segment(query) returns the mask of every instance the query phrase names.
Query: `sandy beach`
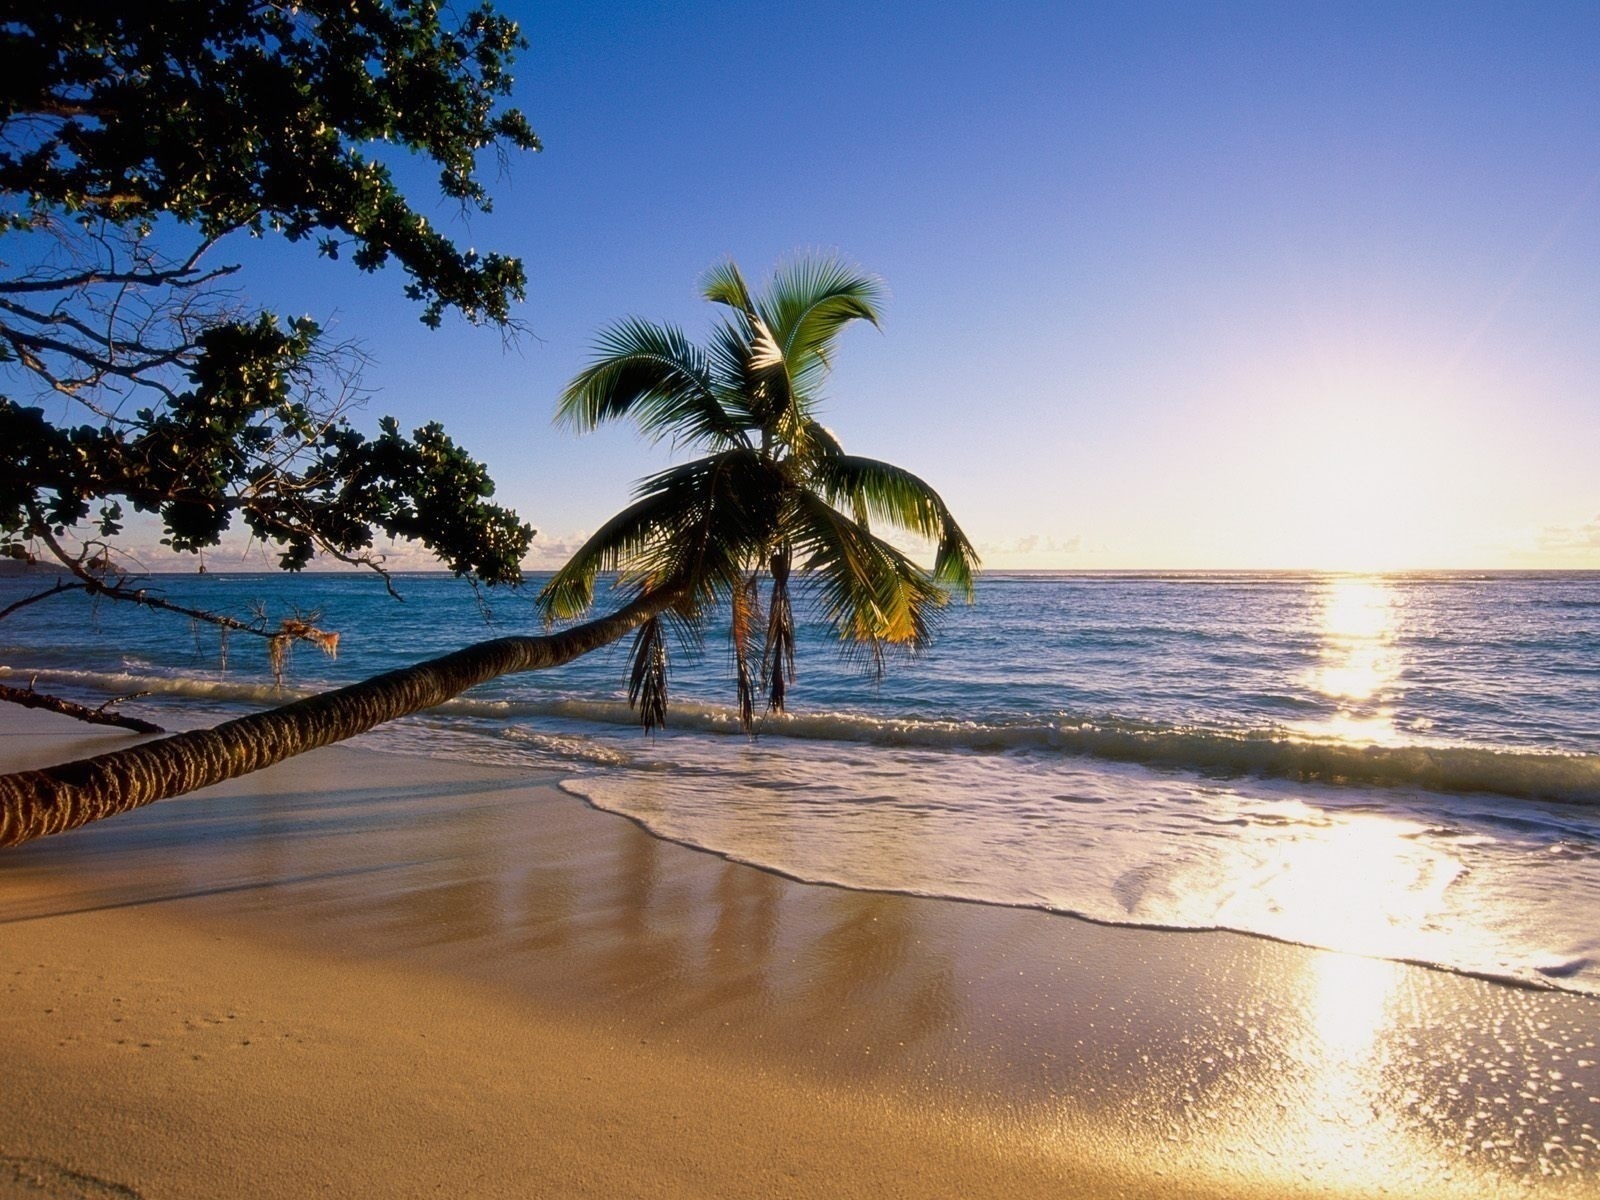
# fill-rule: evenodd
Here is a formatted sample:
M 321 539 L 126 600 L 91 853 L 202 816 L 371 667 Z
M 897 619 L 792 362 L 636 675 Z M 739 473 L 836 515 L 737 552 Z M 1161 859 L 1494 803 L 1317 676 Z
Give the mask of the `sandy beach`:
M 1046 913 L 805 885 L 657 839 L 560 791 L 558 779 L 487 766 L 335 747 L 233 783 L 0 855 L 0 953 L 6 1121 L 0 1136 L 0 1197 L 427 1196 L 1452 1196 L 1600 1194 L 1600 1005 L 1587 999 L 1223 934 L 1176 934 L 1100 926 Z M 126 737 L 34 713 L 0 711 L 0 766 L 11 769 L 82 754 Z

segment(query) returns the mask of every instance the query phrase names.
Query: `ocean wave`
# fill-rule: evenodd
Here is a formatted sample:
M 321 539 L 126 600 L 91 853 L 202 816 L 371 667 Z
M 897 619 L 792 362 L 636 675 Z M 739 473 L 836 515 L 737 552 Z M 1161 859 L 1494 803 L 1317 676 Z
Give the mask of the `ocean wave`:
M 847 742 L 878 746 L 982 753 L 1019 752 L 1070 755 L 1209 775 L 1277 778 L 1324 784 L 1413 789 L 1446 793 L 1490 793 L 1507 797 L 1600 806 L 1600 756 L 1429 744 L 1380 745 L 1324 740 L 1272 730 L 1230 731 L 1067 716 L 967 721 L 877 717 L 856 713 L 823 711 L 769 714 L 758 722 L 757 736 Z M 17 671 L 0 665 L 0 677 L 25 674 L 50 683 L 70 683 L 110 692 L 144 691 L 253 704 L 287 703 L 314 689 L 211 678 L 65 670 Z M 638 718 L 623 701 L 559 697 L 502 700 L 462 696 L 434 711 L 500 721 L 544 717 L 607 726 L 634 726 Z M 734 708 L 679 701 L 668 711 L 669 728 L 715 735 L 744 736 Z M 589 759 L 600 764 L 612 760 L 597 751 Z
M 607 766 L 627 766 L 633 761 L 627 754 L 589 739 L 577 736 L 543 733 L 516 727 L 511 727 L 500 730 L 500 737 L 528 748 L 542 755 L 561 759 Z
M 758 735 L 861 743 L 888 747 L 981 752 L 1013 751 L 1055 753 L 1210 774 L 1281 778 L 1338 785 L 1348 784 L 1445 792 L 1482 792 L 1517 798 L 1600 806 L 1600 756 L 1422 744 L 1384 746 L 1292 737 L 1275 731 L 1235 732 L 1144 725 L 1132 722 L 1071 720 L 961 721 L 881 718 L 847 712 L 767 714 L 758 724 Z M 535 701 L 453 701 L 450 707 L 487 717 L 546 716 L 604 724 L 635 725 L 637 717 L 622 701 L 554 699 Z M 677 703 L 667 714 L 671 727 L 713 734 L 742 734 L 735 711 L 728 707 Z
M 153 674 L 131 669 L 116 671 L 95 671 L 61 668 L 17 668 L 0 664 L 0 679 L 28 679 L 56 686 L 78 686 L 109 694 L 146 693 L 156 695 L 200 698 L 258 705 L 284 704 L 317 693 L 318 688 L 221 677 L 201 677 L 186 675 Z

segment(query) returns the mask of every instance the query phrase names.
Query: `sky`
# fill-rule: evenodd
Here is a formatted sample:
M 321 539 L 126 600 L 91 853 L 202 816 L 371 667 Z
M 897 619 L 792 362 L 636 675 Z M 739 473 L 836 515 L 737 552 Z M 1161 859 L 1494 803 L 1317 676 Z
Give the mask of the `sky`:
M 284 244 L 245 245 L 246 283 L 262 300 L 324 320 L 372 355 L 363 426 L 390 412 L 408 426 L 435 419 L 490 466 L 504 500 L 540 529 L 533 565 L 554 566 L 670 456 L 623 427 L 580 437 L 551 424 L 555 400 L 606 324 L 634 314 L 706 334 L 717 312 L 697 296 L 700 273 L 729 255 L 755 278 L 798 251 L 834 251 L 883 278 L 889 295 L 883 327 L 846 332 L 822 417 L 850 450 L 900 462 L 939 488 L 992 569 L 1356 569 L 1600 566 L 1600 4 L 1435 4 L 539 4 L 503 2 L 528 37 L 515 95 L 546 147 L 488 171 L 496 209 L 468 219 L 441 203 L 436 217 L 465 244 L 522 255 L 531 280 L 518 340 L 456 321 L 429 332 L 391 273 L 368 276 Z

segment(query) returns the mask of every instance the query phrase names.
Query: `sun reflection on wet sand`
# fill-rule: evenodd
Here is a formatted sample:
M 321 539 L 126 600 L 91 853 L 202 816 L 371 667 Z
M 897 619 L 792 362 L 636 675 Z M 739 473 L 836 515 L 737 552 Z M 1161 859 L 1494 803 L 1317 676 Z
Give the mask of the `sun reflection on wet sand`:
M 1475 1164 L 1455 1163 L 1435 1122 L 1414 1120 L 1406 1096 L 1413 1087 L 1426 1094 L 1439 1088 L 1418 1076 L 1413 1048 L 1419 1044 L 1404 987 L 1416 973 L 1401 963 L 1362 954 L 1404 953 L 1409 931 L 1424 919 L 1451 877 L 1448 864 L 1420 860 L 1406 823 L 1376 816 L 1338 816 L 1283 842 L 1255 878 L 1239 880 L 1241 891 L 1280 916 L 1289 941 L 1311 936 L 1324 945 L 1349 947 L 1357 953 L 1324 953 L 1299 960 L 1293 976 L 1270 984 L 1288 1003 L 1260 1027 L 1250 1017 L 1248 1047 L 1237 1056 L 1237 1066 L 1208 1089 L 1194 1088 L 1195 1102 L 1183 1128 L 1182 1141 L 1207 1148 L 1194 1166 L 1258 1180 L 1280 1180 L 1287 1195 L 1312 1184 L 1335 1193 L 1441 1194 L 1430 1190 L 1460 1170 L 1462 1182 L 1476 1174 Z
M 1308 1041 L 1314 1041 L 1318 1054 L 1331 1063 L 1350 1065 L 1369 1058 L 1386 1022 L 1386 1007 L 1398 980 L 1399 965 L 1389 961 L 1330 953 L 1308 961 L 1307 982 Z
M 1299 980 L 1305 1021 L 1299 1037 L 1286 1046 L 1285 1061 L 1293 1067 L 1279 1074 L 1275 1084 L 1252 1096 L 1250 1127 L 1256 1128 L 1264 1160 L 1302 1175 L 1309 1173 L 1325 1183 L 1366 1189 L 1405 1177 L 1421 1163 L 1438 1162 L 1435 1152 L 1402 1124 L 1387 1088 L 1385 1047 L 1394 1036 L 1390 1011 L 1403 968 L 1393 962 L 1329 953 L 1308 961 Z

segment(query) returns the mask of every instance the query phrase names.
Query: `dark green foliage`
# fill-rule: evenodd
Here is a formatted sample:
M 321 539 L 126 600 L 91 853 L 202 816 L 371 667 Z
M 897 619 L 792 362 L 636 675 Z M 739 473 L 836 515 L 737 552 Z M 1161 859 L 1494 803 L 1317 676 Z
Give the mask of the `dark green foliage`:
M 537 149 L 538 139 L 519 110 L 498 106 L 511 87 L 510 62 L 522 43 L 515 24 L 485 5 L 450 23 L 431 0 L 304 0 L 292 5 L 246 0 L 174 0 L 124 4 L 95 0 L 56 0 L 17 8 L 0 29 L 0 189 L 13 199 L 6 218 L 25 229 L 43 212 L 81 214 L 123 225 L 169 214 L 211 238 L 237 229 L 280 232 L 293 241 L 321 232 L 321 251 L 336 256 L 348 237 L 354 264 L 370 271 L 394 257 L 411 277 L 407 292 L 424 303 L 423 320 L 435 325 L 447 306 L 475 320 L 504 321 L 524 288 L 524 269 L 517 259 L 459 250 L 409 205 L 371 148 L 391 143 L 434 161 L 443 195 L 486 210 L 490 201 L 476 174 L 478 153 L 497 146 Z
M 194 386 L 158 409 L 141 409 L 130 422 L 57 426 L 40 407 L 22 407 L 0 396 L 0 440 L 6 468 L 0 475 L 0 553 L 20 557 L 26 541 L 94 519 L 101 538 L 119 533 L 124 503 L 136 511 L 160 513 L 167 544 L 179 552 L 214 547 L 237 517 L 261 542 L 280 545 L 279 565 L 297 570 L 319 549 L 354 562 L 370 549 L 375 531 L 421 541 L 453 570 L 492 583 L 517 581 L 532 532 L 514 513 L 488 502 L 494 488 L 485 470 L 433 423 L 405 437 L 391 417 L 381 420 L 379 436 L 370 439 L 338 421 L 321 421 L 283 392 L 315 340 L 316 326 L 302 320 L 285 333 L 265 318 L 252 330 L 220 325 L 202 337 L 203 344 L 254 335 L 244 358 L 222 357 L 206 344 Z
M 391 147 L 437 166 L 439 193 L 469 209 L 490 207 L 477 173 L 480 153 L 539 147 L 522 113 L 505 105 L 512 56 L 522 43 L 515 24 L 485 5 L 454 18 L 433 2 L 196 0 L 119 4 L 69 0 L 9 9 L 0 23 L 0 382 L 12 396 L 0 396 L 0 555 L 25 556 L 76 526 L 82 549 L 69 565 L 85 567 L 120 530 L 125 510 L 159 514 L 167 544 L 183 552 L 213 547 L 236 522 L 279 550 L 280 566 L 298 569 L 317 552 L 377 566 L 370 551 L 377 533 L 421 540 L 453 570 L 490 583 L 515 582 L 533 530 L 496 504 L 486 470 L 431 423 L 408 437 L 389 419 L 369 438 L 347 424 L 359 358 L 347 347 L 328 347 L 315 322 L 249 312 L 216 286 L 235 269 L 201 262 L 229 233 L 316 240 L 320 252 L 368 271 L 397 262 L 428 326 L 450 307 L 472 321 L 505 325 L 526 278 L 518 259 L 460 249 L 413 209 L 377 154 Z

